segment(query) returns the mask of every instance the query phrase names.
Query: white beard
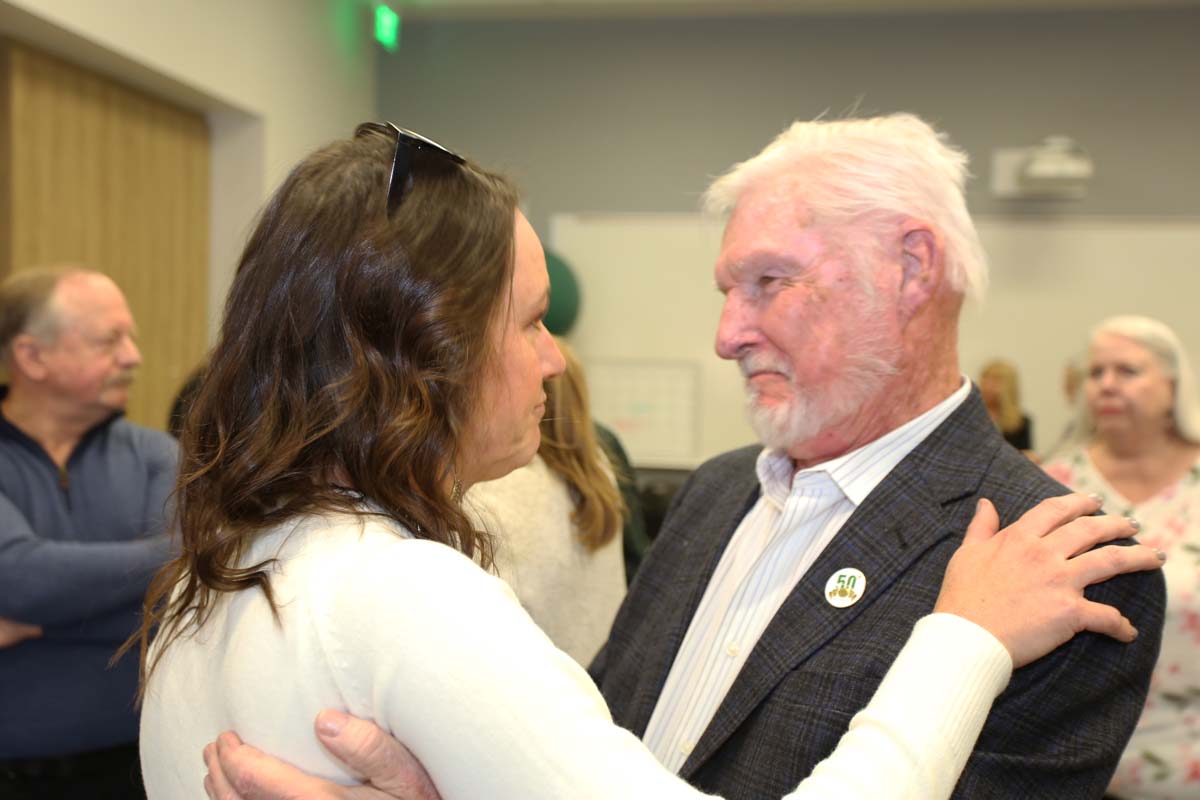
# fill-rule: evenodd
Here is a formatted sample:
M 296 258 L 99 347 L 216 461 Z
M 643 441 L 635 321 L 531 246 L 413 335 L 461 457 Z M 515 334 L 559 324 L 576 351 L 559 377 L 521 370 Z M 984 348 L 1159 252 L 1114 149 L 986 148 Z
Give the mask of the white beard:
M 787 377 L 791 388 L 791 396 L 788 401 L 768 406 L 759 404 L 758 393 L 750 384 L 746 385 L 746 405 L 749 422 L 764 445 L 771 448 L 786 451 L 817 436 L 853 414 L 879 391 L 884 381 L 898 371 L 900 345 L 889 338 L 880 324 L 870 322 L 870 314 L 865 314 L 861 331 L 857 337 L 857 350 L 849 356 L 836 377 L 824 386 L 813 388 L 798 386 L 790 366 L 780 358 L 766 354 L 748 355 L 738 362 L 744 376 L 761 369 L 776 371 Z

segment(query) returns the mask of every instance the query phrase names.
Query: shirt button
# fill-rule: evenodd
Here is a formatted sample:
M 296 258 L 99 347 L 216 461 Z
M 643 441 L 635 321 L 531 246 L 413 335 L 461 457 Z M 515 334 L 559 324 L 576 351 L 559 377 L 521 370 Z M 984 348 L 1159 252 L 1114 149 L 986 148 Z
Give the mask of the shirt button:
M 736 657 L 740 651 L 740 648 L 736 642 L 729 642 L 725 648 L 727 653 L 731 657 Z

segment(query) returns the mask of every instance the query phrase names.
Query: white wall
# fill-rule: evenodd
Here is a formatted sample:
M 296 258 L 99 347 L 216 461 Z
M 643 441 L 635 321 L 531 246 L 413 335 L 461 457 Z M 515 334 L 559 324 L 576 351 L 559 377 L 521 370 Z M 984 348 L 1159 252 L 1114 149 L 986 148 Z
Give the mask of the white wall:
M 375 46 L 371 40 L 370 6 L 360 0 L 0 0 L 0 34 L 25 42 L 208 115 L 213 138 L 211 276 L 209 306 L 215 324 L 249 225 L 263 200 L 297 160 L 322 143 L 349 135 L 356 123 L 377 116 Z

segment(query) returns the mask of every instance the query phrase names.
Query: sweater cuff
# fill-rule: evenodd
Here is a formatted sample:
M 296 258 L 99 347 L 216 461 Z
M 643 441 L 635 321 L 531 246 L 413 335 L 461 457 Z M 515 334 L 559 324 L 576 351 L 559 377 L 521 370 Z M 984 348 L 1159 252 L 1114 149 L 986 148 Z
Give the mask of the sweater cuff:
M 874 715 L 887 720 L 903 720 L 916 735 L 912 742 L 948 746 L 949 752 L 942 750 L 938 755 L 943 761 L 940 767 L 952 769 L 955 779 L 965 765 L 990 711 L 992 702 L 1007 686 L 1013 671 L 1011 656 L 999 640 L 979 625 L 953 614 L 935 613 L 919 619 L 912 634 L 878 689 L 870 708 Z M 939 752 L 937 747 L 926 753 Z

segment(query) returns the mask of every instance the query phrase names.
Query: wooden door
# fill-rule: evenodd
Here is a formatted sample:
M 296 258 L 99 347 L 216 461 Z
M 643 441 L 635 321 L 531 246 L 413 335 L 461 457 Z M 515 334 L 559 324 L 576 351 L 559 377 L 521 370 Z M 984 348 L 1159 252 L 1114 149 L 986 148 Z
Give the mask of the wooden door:
M 106 273 L 124 290 L 137 324 L 144 363 L 130 398 L 129 418 L 162 430 L 175 392 L 206 351 L 209 256 L 210 142 L 205 117 L 20 44 L 0 42 L 0 275 L 38 265 L 79 264 Z

